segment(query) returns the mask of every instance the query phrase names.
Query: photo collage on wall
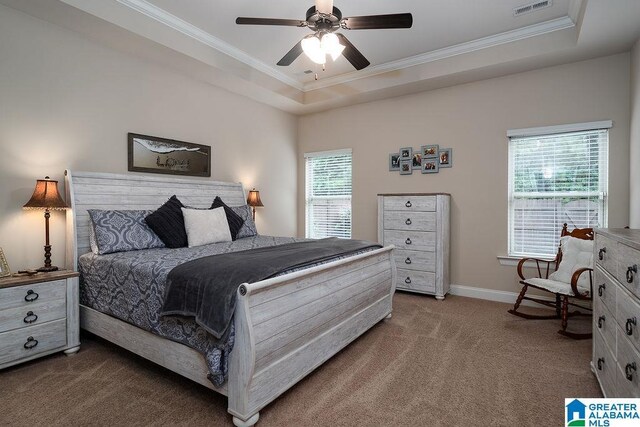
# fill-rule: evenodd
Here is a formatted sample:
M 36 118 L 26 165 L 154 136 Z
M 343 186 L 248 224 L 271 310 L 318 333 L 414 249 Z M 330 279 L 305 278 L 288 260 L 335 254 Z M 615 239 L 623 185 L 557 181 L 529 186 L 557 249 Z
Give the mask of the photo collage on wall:
M 389 154 L 389 171 L 399 171 L 401 175 L 409 175 L 413 173 L 413 170 L 419 170 L 424 174 L 438 173 L 441 168 L 448 168 L 452 167 L 452 148 L 440 149 L 438 144 L 432 145 L 422 145 L 419 151 L 415 152 L 412 147 L 408 147 L 400 148 L 399 152 Z

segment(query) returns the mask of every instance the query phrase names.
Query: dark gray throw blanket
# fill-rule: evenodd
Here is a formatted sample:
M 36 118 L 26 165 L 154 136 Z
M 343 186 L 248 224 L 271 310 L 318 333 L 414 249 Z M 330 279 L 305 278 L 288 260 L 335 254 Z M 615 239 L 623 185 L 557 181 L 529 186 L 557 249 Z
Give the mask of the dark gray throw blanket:
M 258 248 L 237 252 L 208 256 L 190 261 L 173 268 L 168 275 L 164 302 L 161 315 L 180 315 L 194 317 L 197 323 L 217 338 L 226 336 L 236 305 L 236 291 L 242 283 L 252 283 L 267 279 L 289 270 L 297 269 L 371 248 L 378 248 L 382 245 L 366 241 L 329 238 L 324 239 L 298 242 L 271 247 Z

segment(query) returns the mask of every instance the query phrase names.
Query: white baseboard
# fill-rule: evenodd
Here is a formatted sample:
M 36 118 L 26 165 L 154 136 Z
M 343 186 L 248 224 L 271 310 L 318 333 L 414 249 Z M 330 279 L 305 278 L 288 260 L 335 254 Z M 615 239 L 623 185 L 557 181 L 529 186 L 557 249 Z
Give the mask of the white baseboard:
M 451 285 L 449 294 L 479 299 L 489 300 L 503 303 L 514 304 L 520 292 L 515 292 L 495 290 L 461 285 Z M 531 301 L 523 300 L 522 306 L 536 307 L 541 308 L 549 308 Z M 556 301 L 553 297 L 535 295 L 536 298 L 551 301 Z M 534 295 L 526 295 L 530 297 Z

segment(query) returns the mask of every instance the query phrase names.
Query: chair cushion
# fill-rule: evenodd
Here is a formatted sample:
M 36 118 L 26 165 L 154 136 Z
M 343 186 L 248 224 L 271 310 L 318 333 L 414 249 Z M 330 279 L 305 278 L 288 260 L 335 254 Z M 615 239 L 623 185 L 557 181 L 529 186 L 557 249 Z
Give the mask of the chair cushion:
M 528 285 L 543 289 L 553 293 L 557 293 L 563 295 L 574 296 L 570 283 L 566 283 L 548 279 L 536 278 L 532 278 L 523 281 Z M 590 292 L 589 286 L 583 287 L 578 284 L 578 288 L 581 293 L 585 293 L 589 294 Z
M 580 239 L 569 236 L 565 236 L 560 239 L 560 244 L 562 255 L 562 259 L 557 271 L 549 275 L 549 279 L 570 284 L 573 273 L 577 270 L 583 268 L 593 268 L 593 240 L 588 240 Z M 585 273 L 579 278 L 578 287 L 589 289 L 590 285 L 588 274 Z

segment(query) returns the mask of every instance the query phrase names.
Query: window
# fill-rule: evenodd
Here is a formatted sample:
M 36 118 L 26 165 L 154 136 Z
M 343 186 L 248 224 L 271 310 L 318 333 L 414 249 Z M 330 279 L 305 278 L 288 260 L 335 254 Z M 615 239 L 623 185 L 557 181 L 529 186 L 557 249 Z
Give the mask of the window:
M 514 131 L 509 131 L 509 256 L 521 256 L 553 257 L 557 252 L 559 237 L 563 224 L 568 223 L 568 229 L 590 227 L 607 227 L 608 131 L 612 122 L 593 123 Z
M 342 150 L 337 151 L 310 153 L 305 154 L 306 170 L 306 238 L 321 238 L 330 237 L 351 238 L 352 158 L 351 150 Z

